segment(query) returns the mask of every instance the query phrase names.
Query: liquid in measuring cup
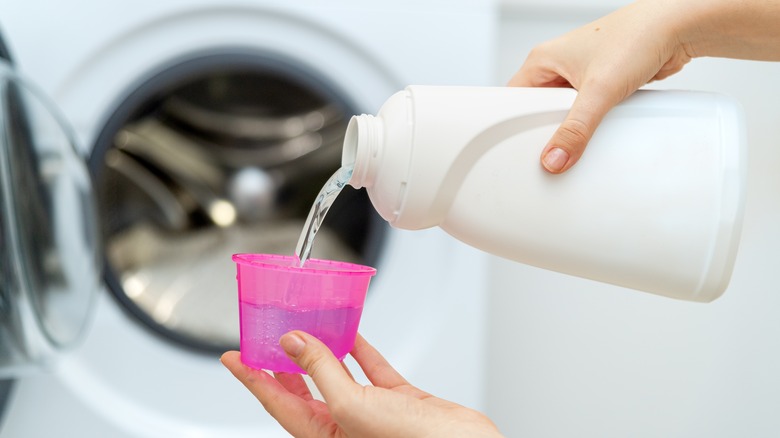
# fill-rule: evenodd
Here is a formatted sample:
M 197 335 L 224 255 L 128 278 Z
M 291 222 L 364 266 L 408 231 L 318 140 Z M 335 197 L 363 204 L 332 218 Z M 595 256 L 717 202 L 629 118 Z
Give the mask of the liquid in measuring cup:
M 301 330 L 314 336 L 326 344 L 340 361 L 346 356 L 353 346 L 363 307 L 311 308 L 286 308 L 269 304 L 260 305 L 244 302 L 241 305 L 242 335 L 242 361 L 252 367 L 259 369 L 272 369 L 278 372 L 290 372 L 299 373 L 304 372 L 288 358 L 279 344 L 280 337 L 291 330 Z M 245 348 L 250 344 L 252 348 Z

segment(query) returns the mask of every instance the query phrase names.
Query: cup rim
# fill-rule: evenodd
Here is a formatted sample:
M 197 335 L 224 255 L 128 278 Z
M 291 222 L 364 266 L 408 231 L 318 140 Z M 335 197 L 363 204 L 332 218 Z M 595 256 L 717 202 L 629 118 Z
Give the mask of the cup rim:
M 246 253 L 232 254 L 232 260 L 239 265 L 250 267 L 293 272 L 297 273 L 323 275 L 370 276 L 375 275 L 376 269 L 369 266 L 346 262 L 311 258 L 306 263 L 306 267 L 301 267 L 297 266 L 297 257 L 293 256 L 276 254 Z

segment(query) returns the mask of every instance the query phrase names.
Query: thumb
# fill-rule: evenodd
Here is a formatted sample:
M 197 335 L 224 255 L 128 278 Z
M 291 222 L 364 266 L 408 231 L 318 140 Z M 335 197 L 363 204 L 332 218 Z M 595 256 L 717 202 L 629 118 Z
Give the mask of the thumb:
M 546 170 L 552 173 L 562 173 L 572 167 L 580 158 L 599 124 L 608 111 L 617 103 L 600 96 L 592 96 L 584 90 L 580 90 L 565 119 L 558 128 L 542 152 L 541 163 Z
M 355 387 L 360 385 L 355 383 L 346 370 L 336 358 L 328 347 L 315 337 L 304 332 L 295 330 L 284 335 L 280 338 L 280 345 L 291 360 L 307 372 L 324 398 L 329 403 L 348 396 Z

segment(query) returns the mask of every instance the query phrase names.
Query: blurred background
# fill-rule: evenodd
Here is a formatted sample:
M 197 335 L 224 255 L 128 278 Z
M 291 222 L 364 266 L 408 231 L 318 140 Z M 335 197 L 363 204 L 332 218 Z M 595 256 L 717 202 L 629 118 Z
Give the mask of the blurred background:
M 96 224 L 58 218 L 49 234 L 57 236 L 60 221 L 72 230 L 94 227 L 101 238 L 94 250 L 103 272 L 93 300 L 75 297 L 86 328 L 78 343 L 63 349 L 51 340 L 45 312 L 30 313 L 28 323 L 2 325 L 0 357 L 8 350 L 29 362 L 0 377 L 0 437 L 69 435 L 89 437 L 200 437 L 287 436 L 217 361 L 220 352 L 237 346 L 236 270 L 229 258 L 232 252 L 292 253 L 309 206 L 326 179 L 338 168 L 343 130 L 351 114 L 374 113 L 391 94 L 409 84 L 504 85 L 520 66 L 531 48 L 630 2 L 614 0 L 419 0 L 373 1 L 183 0 L 119 2 L 0 1 L 0 32 L 15 70 L 51 99 L 41 105 L 62 114 L 62 129 L 74 135 L 75 151 L 92 177 L 92 191 L 81 202 L 94 202 Z M 360 331 L 413 383 L 433 394 L 486 412 L 507 436 L 562 437 L 771 437 L 780 426 L 780 308 L 778 262 L 780 258 L 780 109 L 779 64 L 698 58 L 676 76 L 649 87 L 718 91 L 736 97 L 745 108 L 750 149 L 747 205 L 742 240 L 731 285 L 723 297 L 708 305 L 680 302 L 508 262 L 467 247 L 436 229 L 414 232 L 391 229 L 374 212 L 363 191 L 344 189 L 314 245 L 314 256 L 376 265 Z M 6 321 L 25 321 L 13 302 L 41 302 L 34 287 L 16 293 L 2 282 L 0 309 Z M 45 148 L 29 140 L 6 146 L 45 154 Z M 78 257 L 73 248 L 59 246 L 55 260 Z

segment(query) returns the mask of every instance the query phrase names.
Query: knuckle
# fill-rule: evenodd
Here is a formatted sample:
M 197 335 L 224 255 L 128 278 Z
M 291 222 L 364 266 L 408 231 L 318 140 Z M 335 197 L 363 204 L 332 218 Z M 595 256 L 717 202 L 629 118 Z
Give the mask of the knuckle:
M 347 418 L 350 414 L 354 415 L 354 411 L 350 408 L 350 403 L 343 398 L 339 398 L 328 402 L 328 409 L 331 415 L 337 422 Z
M 589 126 L 581 120 L 573 119 L 568 119 L 561 124 L 558 130 L 558 140 L 568 146 L 575 147 L 579 147 L 587 143 L 590 136 L 589 132 L 590 132 Z
M 540 43 L 535 46 L 531 49 L 530 53 L 539 56 L 544 56 L 553 51 L 556 46 L 556 40 L 548 40 Z
M 270 413 L 275 417 L 275 407 L 280 405 L 283 401 L 282 393 L 275 393 L 270 391 L 266 393 L 262 393 L 257 397 L 264 409 Z
M 545 50 L 543 46 L 538 46 L 534 47 L 528 52 L 527 59 L 532 60 L 534 60 L 539 59 L 544 57 Z
M 624 73 L 624 68 L 617 65 L 603 65 L 590 68 L 583 82 L 584 87 L 596 90 L 607 90 L 614 89 L 619 82 L 614 79 Z
M 340 421 L 357 416 L 360 416 L 365 403 L 361 402 L 361 395 L 350 391 L 341 395 L 343 396 L 328 401 L 328 409 L 331 415 L 336 421 Z
M 306 351 L 301 355 L 299 364 L 310 376 L 314 377 L 320 374 L 325 362 L 326 358 L 321 352 L 317 351 L 310 351 L 313 349 L 307 348 L 308 351 Z

